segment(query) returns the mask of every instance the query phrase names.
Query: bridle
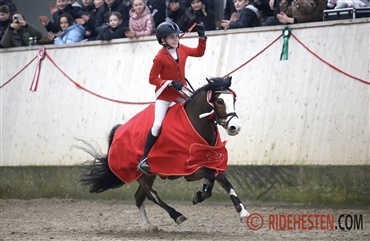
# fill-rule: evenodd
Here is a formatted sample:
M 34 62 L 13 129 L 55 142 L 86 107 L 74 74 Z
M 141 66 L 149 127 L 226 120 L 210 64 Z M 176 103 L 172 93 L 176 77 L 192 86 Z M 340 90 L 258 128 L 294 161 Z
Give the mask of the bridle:
M 232 90 L 228 88 L 227 90 L 215 91 L 211 91 L 211 97 L 209 98 L 208 103 L 211 107 L 211 111 L 205 109 L 196 102 L 192 97 L 192 96 L 187 93 L 183 91 L 179 91 L 181 97 L 185 99 L 185 100 L 189 100 L 196 104 L 198 107 L 204 111 L 204 113 L 200 115 L 199 116 L 200 119 L 207 117 L 207 119 L 210 119 L 215 123 L 222 126 L 222 127 L 226 129 L 229 123 L 234 117 L 238 118 L 238 116 L 236 112 L 225 113 L 221 113 L 219 109 L 215 106 L 214 102 L 217 101 L 217 97 L 222 94 L 232 94 L 234 98 L 234 104 L 236 97 L 236 93 Z M 187 92 L 194 93 L 190 89 L 185 86 Z
M 220 110 L 214 106 L 213 105 L 214 113 L 213 120 L 218 124 L 222 126 L 222 127 L 226 129 L 229 123 L 234 117 L 238 118 L 238 116 L 236 112 L 222 113 L 220 113 Z M 213 91 L 212 95 L 212 99 L 214 99 L 214 95 L 217 94 L 217 95 L 224 94 L 232 94 L 234 98 L 234 104 L 235 102 L 236 96 L 235 92 L 230 89 L 226 90 L 220 91 Z M 213 101 L 211 102 L 217 101 L 217 99 Z M 228 118 L 229 117 L 231 118 Z

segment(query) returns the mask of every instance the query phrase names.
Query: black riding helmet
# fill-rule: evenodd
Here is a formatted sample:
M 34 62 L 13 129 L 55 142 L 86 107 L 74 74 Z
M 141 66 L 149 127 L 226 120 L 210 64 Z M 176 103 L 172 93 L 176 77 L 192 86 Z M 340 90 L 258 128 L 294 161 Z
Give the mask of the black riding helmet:
M 177 35 L 181 33 L 183 33 L 182 32 L 176 23 L 172 22 L 164 22 L 160 24 L 159 24 L 156 30 L 156 37 L 159 43 L 159 44 L 163 45 L 161 41 L 161 39 L 171 35 Z

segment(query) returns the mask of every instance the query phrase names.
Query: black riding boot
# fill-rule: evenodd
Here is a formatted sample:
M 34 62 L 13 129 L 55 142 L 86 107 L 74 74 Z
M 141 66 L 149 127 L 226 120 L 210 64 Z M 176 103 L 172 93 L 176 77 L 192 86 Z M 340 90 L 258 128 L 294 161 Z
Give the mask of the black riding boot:
M 137 170 L 144 173 L 148 173 L 150 172 L 150 168 L 148 163 L 147 162 L 147 157 L 149 152 L 157 139 L 157 137 L 152 134 L 150 129 L 145 144 L 144 151 L 143 155 L 138 165 L 137 166 Z

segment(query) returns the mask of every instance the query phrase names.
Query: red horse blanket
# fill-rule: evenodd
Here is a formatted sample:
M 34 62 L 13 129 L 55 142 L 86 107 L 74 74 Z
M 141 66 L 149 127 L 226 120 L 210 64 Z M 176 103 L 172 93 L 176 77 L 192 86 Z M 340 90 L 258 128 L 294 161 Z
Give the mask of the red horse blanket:
M 161 133 L 148 156 L 148 163 L 150 164 L 151 172 L 156 173 L 163 177 L 172 176 L 180 176 L 192 174 L 200 168 L 205 167 L 215 170 L 216 172 L 225 171 L 227 167 L 228 155 L 225 147 L 226 141 L 222 142 L 217 130 L 217 140 L 215 146 L 210 146 L 195 130 L 186 114 L 182 104 L 177 104 L 170 108 L 163 122 Z M 143 174 L 135 170 L 143 153 L 144 146 L 149 129 L 151 128 L 154 120 L 154 105 L 150 105 L 131 119 L 126 123 L 118 128 L 114 135 L 113 141 L 109 151 L 108 162 L 111 169 L 120 179 L 126 183 L 134 181 Z

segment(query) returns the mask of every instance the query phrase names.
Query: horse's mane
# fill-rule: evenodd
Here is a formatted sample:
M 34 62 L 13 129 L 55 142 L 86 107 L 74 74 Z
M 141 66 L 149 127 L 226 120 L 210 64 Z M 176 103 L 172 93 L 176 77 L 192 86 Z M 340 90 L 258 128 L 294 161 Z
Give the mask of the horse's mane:
M 231 77 L 217 77 L 208 79 L 207 78 L 208 84 L 205 85 L 196 90 L 193 94 L 193 97 L 197 96 L 199 93 L 206 92 L 210 90 L 215 91 L 219 91 L 226 90 L 230 87 L 231 83 Z

